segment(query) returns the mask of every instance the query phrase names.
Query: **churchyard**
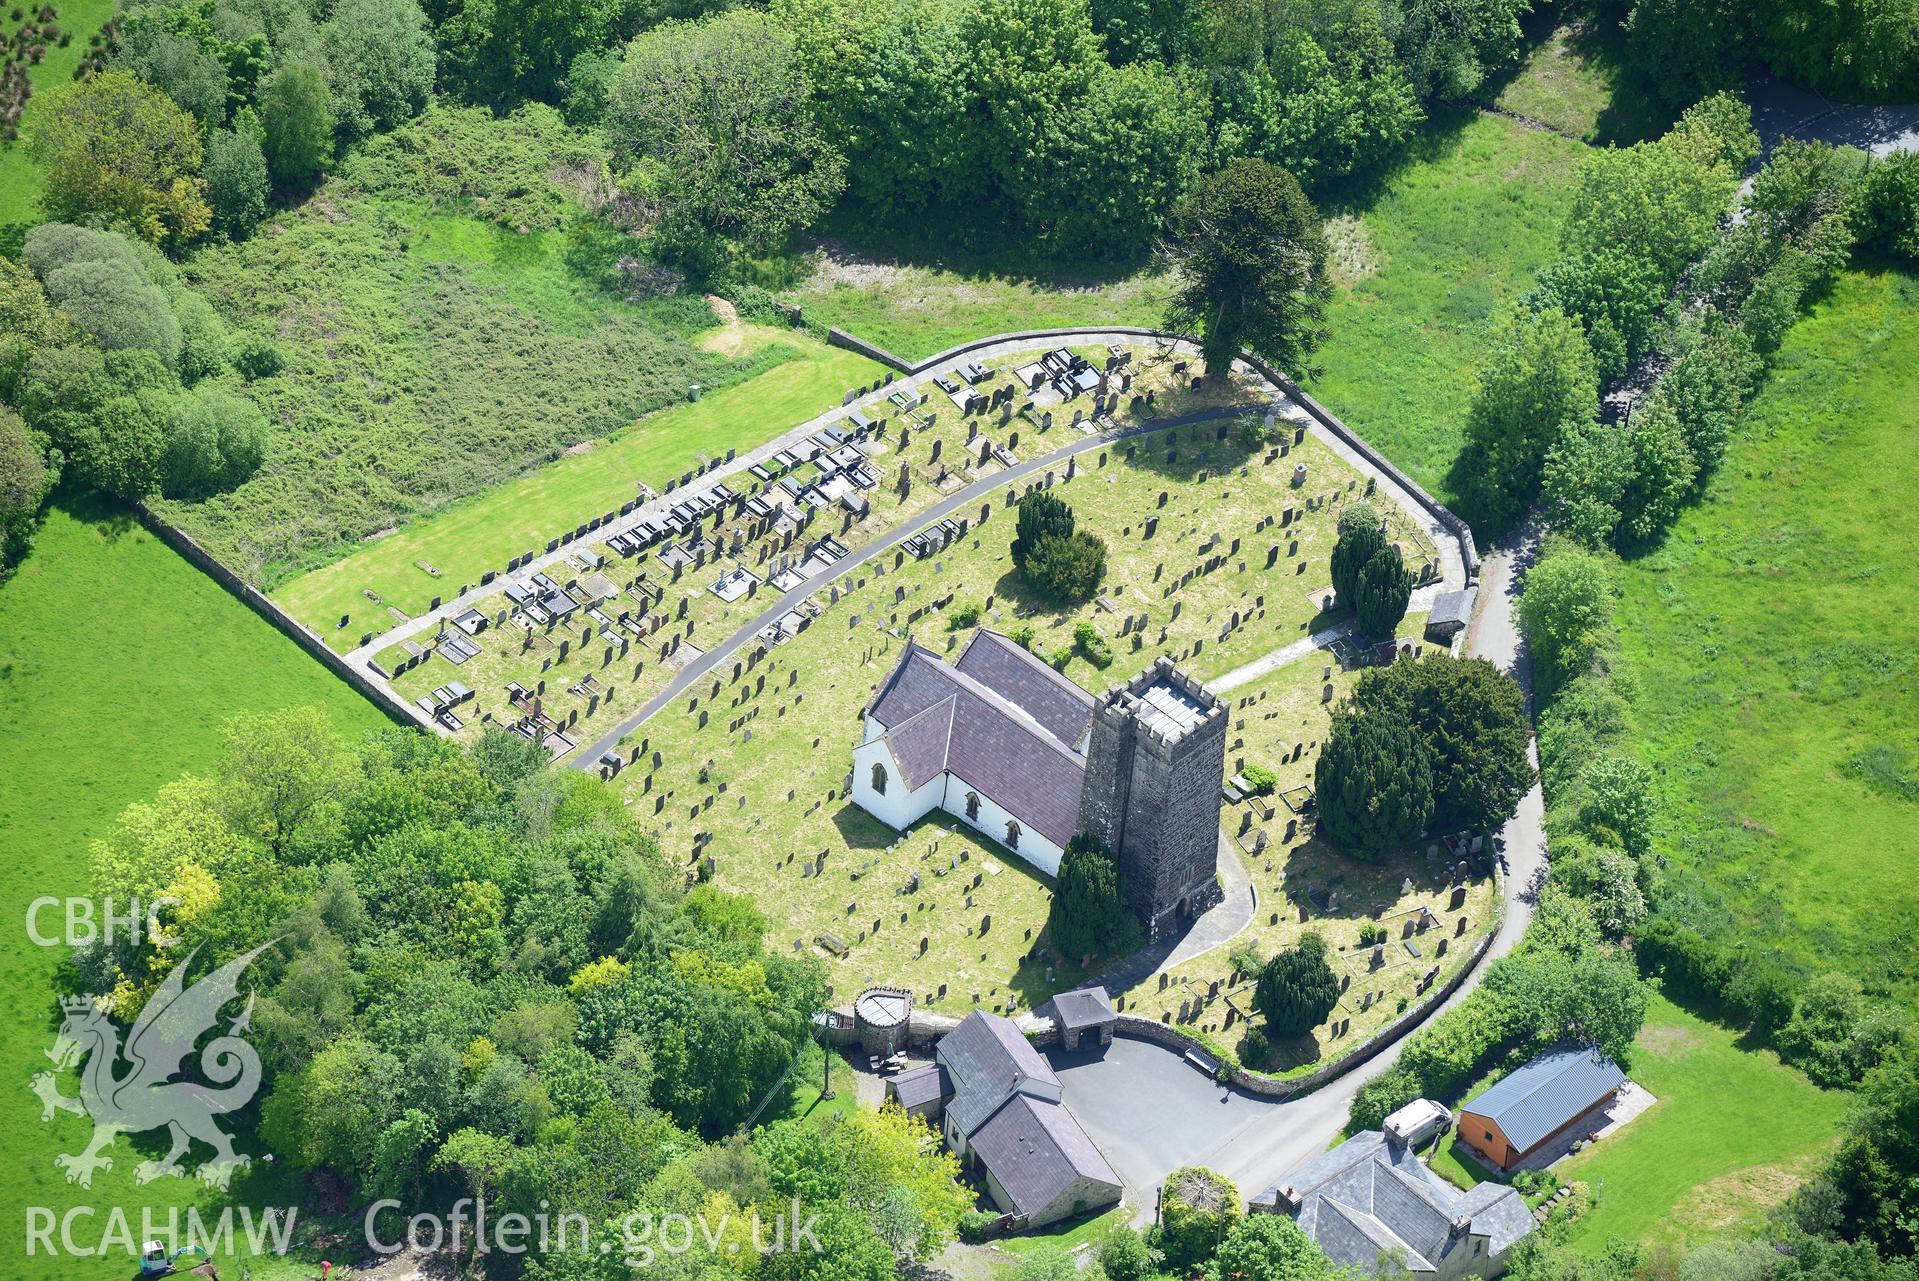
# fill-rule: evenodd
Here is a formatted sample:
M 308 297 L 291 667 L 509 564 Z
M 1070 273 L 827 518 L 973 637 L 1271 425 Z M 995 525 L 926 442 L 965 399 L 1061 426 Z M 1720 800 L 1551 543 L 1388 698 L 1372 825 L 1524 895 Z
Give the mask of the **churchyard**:
M 1313 436 L 1254 444 L 1225 419 L 1156 434 L 1083 455 L 1083 471 L 1055 473 L 1057 492 L 1108 546 L 1108 577 L 1100 599 L 1077 609 L 1055 610 L 1028 599 L 1010 566 L 1014 487 L 993 493 L 985 523 L 972 523 L 963 539 L 920 557 L 892 549 L 812 597 L 820 612 L 805 630 L 755 656 L 744 649 L 637 731 L 620 748 L 624 797 L 677 863 L 763 904 L 785 946 L 825 956 L 842 994 L 871 982 L 904 982 L 936 1009 L 1024 1009 L 1089 976 L 1057 957 L 1036 955 L 1051 896 L 1045 877 L 948 817 L 934 817 L 901 837 L 850 802 L 846 780 L 864 706 L 909 637 L 941 654 L 954 652 L 976 624 L 1021 637 L 1081 686 L 1097 693 L 1165 652 L 1202 678 L 1216 677 L 1338 621 L 1321 610 L 1337 511 L 1365 488 L 1365 481 Z M 1286 724 L 1295 742 L 1315 741 L 1324 722 L 1322 666 L 1336 660 L 1317 652 L 1244 690 L 1267 710 L 1298 700 Z M 1416 566 L 1430 545 L 1395 508 L 1391 528 Z M 1271 755 L 1272 723 L 1261 721 L 1250 751 L 1230 750 L 1227 761 Z M 1112 650 L 1101 667 L 1074 636 L 1089 622 Z M 1402 632 L 1416 638 L 1424 615 L 1415 608 Z M 1295 489 L 1293 469 L 1304 464 L 1307 480 Z M 1290 776 L 1310 776 L 1309 757 Z
M 1348 857 L 1313 833 L 1309 799 L 1330 705 L 1349 696 L 1362 668 L 1356 650 L 1339 644 L 1227 692 L 1232 714 L 1227 763 L 1230 774 L 1244 765 L 1270 769 L 1276 777 L 1274 792 L 1229 803 L 1222 811 L 1221 824 L 1251 877 L 1258 901 L 1251 925 L 1228 943 L 1165 971 L 1123 998 L 1126 1010 L 1169 1020 L 1242 1057 L 1248 1067 L 1282 1074 L 1307 1070 L 1366 1041 L 1467 965 L 1480 941 L 1497 923 L 1498 896 L 1482 851 L 1437 840 L 1373 864 Z M 1248 951 L 1265 960 L 1311 931 L 1323 937 L 1344 995 L 1324 1025 L 1296 1042 L 1275 1044 L 1267 1056 L 1246 1057 L 1241 1049 L 1256 976 L 1239 968 Z M 1398 633 L 1400 646 L 1422 649 L 1420 616 L 1410 614 Z
M 834 451 L 851 483 L 823 474 L 833 459 L 803 460 L 822 438 L 721 478 L 687 473 L 667 496 L 715 494 L 722 483 L 736 500 L 642 551 L 593 531 L 538 561 L 556 589 L 572 583 L 573 595 L 552 614 L 516 608 L 503 589 L 530 581 L 528 568 L 470 601 L 476 612 L 367 652 L 403 698 L 434 708 L 454 697 L 443 723 L 470 737 L 490 721 L 538 725 L 558 756 L 596 739 L 783 594 L 853 549 L 901 528 L 948 495 L 994 476 L 1026 455 L 1051 452 L 1094 433 L 1093 398 L 1029 409 L 1014 400 L 1011 371 L 1028 363 L 1024 355 L 1005 358 L 972 385 L 942 373 L 939 377 L 998 405 L 964 416 L 932 379 L 902 381 L 857 403 L 868 434 L 857 440 L 856 419 L 828 413 L 848 441 Z M 1245 423 L 1225 419 L 1186 429 L 1184 447 L 1157 433 L 1086 453 L 1053 470 L 1058 481 L 1082 468 L 1103 473 L 1101 484 L 1120 487 L 1101 500 L 1136 504 L 1142 518 L 1110 532 L 1138 561 L 1131 595 L 1108 603 L 1166 601 L 1165 637 L 1184 637 L 1182 655 L 1212 650 L 1221 672 L 1295 638 L 1316 612 L 1327 585 L 1323 571 L 1306 572 L 1330 553 L 1330 522 L 1306 519 L 1309 504 L 1327 511 L 1364 491 L 1363 481 L 1290 421 L 1272 427 L 1273 445 L 1250 443 Z M 1116 377 L 1132 384 L 1097 424 L 1114 428 L 1251 402 L 1247 388 L 1192 388 L 1184 360 L 1136 347 Z M 1271 457 L 1257 469 L 1260 485 L 1176 506 L 1181 486 L 1194 491 L 1232 466 Z M 1438 559 L 1430 537 L 1403 518 L 1394 526 L 1415 566 Z M 1067 621 L 1035 616 L 1036 646 L 1051 657 L 1072 639 Z M 1161 643 L 1129 612 L 1103 620 L 1109 634 L 1124 626 L 1137 652 Z M 1272 591 L 1247 591 L 1237 566 L 1255 556 Z M 789 634 L 831 602 L 817 593 L 786 619 Z M 942 541 L 980 517 L 970 505 L 945 524 Z M 981 509 L 1003 509 L 1016 490 L 1006 486 L 982 496 Z M 1076 655 L 1068 673 L 1095 685 L 1090 662 Z M 833 541 L 809 563 L 808 552 L 823 536 Z M 823 503 L 803 527 L 790 517 Z M 1113 354 L 1090 346 L 1074 354 L 1110 358 Z
M 544 558 L 531 551 L 508 558 L 521 573 L 493 579 L 470 603 L 478 614 L 370 650 L 373 661 L 408 702 L 460 684 L 475 694 L 449 709 L 468 738 L 489 722 L 524 723 L 535 710 L 541 731 L 564 735 L 549 744 L 559 756 L 611 728 L 671 681 L 673 674 L 725 639 L 783 594 L 860 545 L 900 528 L 948 495 L 1005 470 L 1023 455 L 1050 452 L 1096 431 L 1092 395 L 1070 406 L 1016 399 L 1013 372 L 1031 361 L 1025 354 L 996 362 L 972 382 L 940 374 L 957 389 L 950 397 L 932 380 L 878 384 L 846 413 L 828 411 L 824 430 L 743 470 L 692 469 L 667 482 L 666 502 L 679 507 L 679 531 L 637 551 L 595 529 L 565 543 L 553 537 Z M 1128 350 L 1101 428 L 1249 403 L 1252 394 L 1240 387 L 1194 389 L 1186 362 L 1144 347 Z M 557 591 L 573 585 L 564 604 L 542 587 L 549 609 L 531 612 L 508 597 L 540 567 Z M 788 631 L 797 630 L 817 604 L 789 615 Z M 977 394 L 982 406 L 966 417 L 956 402 Z M 1079 354 L 1111 358 L 1104 349 L 1083 348 Z

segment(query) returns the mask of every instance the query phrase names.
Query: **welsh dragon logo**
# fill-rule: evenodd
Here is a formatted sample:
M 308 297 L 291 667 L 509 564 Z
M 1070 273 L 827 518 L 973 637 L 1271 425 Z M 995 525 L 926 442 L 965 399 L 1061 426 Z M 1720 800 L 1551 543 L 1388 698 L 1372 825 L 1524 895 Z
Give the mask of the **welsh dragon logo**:
M 251 995 L 243 1012 L 199 1052 L 200 1073 L 212 1086 L 178 1078 L 202 1035 L 215 1027 L 223 1007 L 239 997 L 238 976 L 268 944 L 239 956 L 187 988 L 183 976 L 195 953 L 189 953 L 145 1004 L 122 1045 L 119 1030 L 91 996 L 62 998 L 64 1021 L 48 1057 L 59 1071 L 81 1064 L 79 1098 L 60 1095 L 53 1071 L 40 1072 L 32 1085 L 43 1104 L 42 1121 L 51 1121 L 56 1110 L 89 1116 L 95 1125 L 91 1141 L 81 1153 L 54 1157 L 69 1182 L 90 1188 L 94 1172 L 113 1168 L 107 1151 L 119 1136 L 167 1127 L 172 1147 L 162 1159 L 142 1161 L 134 1173 L 138 1183 L 187 1173 L 181 1162 L 195 1139 L 213 1149 L 216 1156 L 193 1171 L 203 1183 L 226 1189 L 234 1172 L 250 1165 L 250 1158 L 237 1152 L 215 1118 L 245 1106 L 258 1091 L 262 1067 L 256 1051 L 239 1035 L 248 1029 L 253 1006 Z

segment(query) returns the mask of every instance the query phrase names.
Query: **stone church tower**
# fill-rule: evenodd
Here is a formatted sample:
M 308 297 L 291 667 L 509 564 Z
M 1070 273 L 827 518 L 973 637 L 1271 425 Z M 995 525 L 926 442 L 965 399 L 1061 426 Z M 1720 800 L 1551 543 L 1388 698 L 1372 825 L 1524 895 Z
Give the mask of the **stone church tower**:
M 1098 838 L 1117 857 L 1122 895 L 1144 925 L 1149 940 L 1156 940 L 1219 902 L 1223 896 L 1216 874 L 1228 714 L 1226 703 L 1162 656 L 1147 671 L 1099 696 L 1090 731 L 1077 830 Z

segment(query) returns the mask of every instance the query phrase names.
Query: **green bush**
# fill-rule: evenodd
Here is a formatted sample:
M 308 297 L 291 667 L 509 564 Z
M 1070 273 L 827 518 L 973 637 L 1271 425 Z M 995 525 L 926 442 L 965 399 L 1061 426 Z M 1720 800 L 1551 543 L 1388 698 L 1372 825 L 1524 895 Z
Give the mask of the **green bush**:
M 1063 608 L 1083 604 L 1092 599 L 1106 575 L 1106 546 L 1102 540 L 1085 531 L 1076 531 L 1068 535 L 1049 535 L 1042 538 L 1028 554 L 1022 575 L 1040 598 L 1053 606 Z
M 1285 1040 L 1303 1036 L 1321 1024 L 1339 1001 L 1339 982 L 1326 958 L 1326 944 L 1318 934 L 1306 933 L 1294 947 L 1280 951 L 1261 968 L 1252 1003 L 1272 1035 Z
M 948 630 L 961 630 L 973 627 L 980 621 L 982 611 L 980 606 L 976 602 L 954 606 L 948 616 Z
M 963 1212 L 957 1230 L 961 1241 L 977 1244 L 990 1239 L 998 1234 L 1004 1215 L 998 1212 L 982 1209 L 974 1209 Z
M 1237 1187 L 1222 1175 L 1203 1167 L 1187 1166 L 1170 1173 L 1163 1184 L 1161 1200 L 1161 1225 L 1158 1246 L 1163 1252 L 1167 1270 L 1184 1276 L 1206 1264 L 1242 1211 Z
M 1355 1095 L 1350 1111 L 1348 1128 L 1352 1130 L 1381 1129 L 1386 1117 L 1421 1096 L 1419 1081 L 1412 1072 L 1401 1066 L 1395 1066 L 1362 1085 Z
M 1095 667 L 1103 670 L 1111 665 L 1114 660 L 1114 654 L 1110 644 L 1091 622 L 1081 621 L 1074 627 L 1074 649 Z
M 1257 764 L 1248 764 L 1240 771 L 1240 775 L 1255 795 L 1266 796 L 1271 795 L 1277 789 L 1278 779 L 1273 770 Z
M 1363 713 L 1347 709 L 1336 712 L 1315 770 L 1315 795 L 1321 833 L 1351 857 L 1374 858 L 1405 846 L 1425 832 L 1433 810 L 1433 778 L 1427 748 L 1405 718 L 1390 708 Z

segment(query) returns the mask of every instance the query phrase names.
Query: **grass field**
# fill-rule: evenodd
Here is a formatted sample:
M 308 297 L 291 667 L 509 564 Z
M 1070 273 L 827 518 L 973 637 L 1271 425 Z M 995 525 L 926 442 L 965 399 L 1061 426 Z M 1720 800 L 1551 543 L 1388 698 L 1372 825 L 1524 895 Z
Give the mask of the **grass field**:
M 1584 1183 L 1590 1191 L 1589 1209 L 1574 1221 L 1571 1238 L 1583 1249 L 1596 1251 L 1615 1238 L 1652 1244 L 1697 1242 L 1750 1227 L 1809 1175 L 1836 1137 L 1849 1096 L 1818 1089 L 1769 1050 L 1750 1049 L 1735 1032 L 1697 1017 L 1655 994 L 1634 1049 L 1630 1075 L 1658 1101 L 1615 1134 L 1552 1168 L 1561 1183 Z M 1449 1134 L 1432 1158 L 1432 1168 L 1461 1187 L 1504 1177 L 1458 1145 Z M 1468 1093 L 1467 1102 L 1486 1087 L 1484 1082 Z
M 1589 1184 L 1595 1206 L 1575 1222 L 1572 1236 L 1583 1246 L 1598 1250 L 1611 1238 L 1684 1244 L 1731 1233 L 1751 1225 L 1809 1175 L 1834 1139 L 1849 1099 L 1845 1094 L 1821 1091 L 1767 1050 L 1747 1049 L 1732 1033 L 1656 997 L 1636 1044 L 1631 1075 L 1660 1101 L 1611 1137 L 1554 1167 L 1562 1180 Z
M 1077 279 L 1024 271 L 1000 264 L 901 256 L 834 243 L 819 251 L 812 276 L 783 296 L 802 307 L 809 322 L 836 326 L 883 346 L 910 362 L 967 341 L 1014 330 L 1120 324 L 1153 326 L 1161 322 L 1169 292 L 1166 278 L 1149 268 L 1094 270 Z
M 56 25 L 73 36 L 65 47 L 50 42 L 43 60 L 28 68 L 29 80 L 36 97 L 57 86 L 70 82 L 76 68 L 89 50 L 88 40 L 115 11 L 115 0 L 61 0 L 56 5 Z M 0 229 L 37 220 L 37 203 L 43 183 L 42 173 L 28 153 L 23 141 L 35 118 L 36 103 L 30 98 L 22 119 L 22 139 L 0 146 Z M 0 13 L 0 31 L 10 36 L 22 24 L 13 20 L 13 11 L 38 6 L 10 5 Z
M 761 341 L 791 347 L 797 357 L 696 402 L 661 411 L 617 431 L 584 452 L 571 453 L 535 471 L 416 520 L 333 563 L 292 580 L 273 593 L 277 602 L 330 638 L 339 632 L 343 648 L 353 648 L 363 631 L 383 631 L 393 620 L 364 594 L 368 590 L 409 614 L 424 612 L 433 596 L 450 596 L 519 553 L 543 549 L 548 539 L 637 496 L 636 480 L 658 488 L 704 459 L 750 448 L 835 405 L 848 388 L 873 380 L 879 368 L 863 357 L 823 344 L 799 331 L 762 331 Z M 351 619 L 347 629 L 336 626 L 343 614 Z
M 1463 442 L 1464 422 L 1489 321 L 1498 307 L 1530 289 L 1538 271 L 1555 257 L 1573 171 L 1585 147 L 1501 117 L 1474 113 L 1428 130 L 1414 159 L 1400 167 L 1379 189 L 1326 208 L 1338 287 L 1327 321 L 1332 336 L 1319 355 L 1325 371 L 1308 389 L 1442 501 L 1456 501 L 1447 473 Z
M 5 852 L 4 890 L 0 890 L 0 981 L 9 994 L 0 1050 L 0 1203 L 10 1207 L 0 1246 L 17 1281 L 66 1281 L 77 1276 L 122 1277 L 132 1272 L 132 1260 L 79 1262 L 24 1254 L 22 1207 L 96 1205 L 98 1218 L 78 1225 L 79 1240 L 97 1239 L 110 1206 L 124 1209 L 138 1244 L 140 1210 L 218 1209 L 219 1199 L 189 1180 L 167 1179 L 136 1188 L 131 1138 L 119 1141 L 114 1168 L 86 1191 L 67 1185 L 52 1160 L 57 1152 L 78 1152 L 89 1134 L 86 1119 L 63 1114 L 43 1125 L 28 1082 L 42 1068 L 56 1027 L 59 951 L 32 946 L 23 929 L 27 905 L 34 897 L 88 894 L 88 850 L 130 802 L 147 799 L 163 784 L 214 761 L 222 719 L 237 712 L 306 703 L 327 707 L 340 730 L 351 735 L 386 723 L 383 716 L 198 571 L 128 519 L 76 513 L 53 508 L 28 558 L 0 588 L 0 715 L 11 730 L 0 739 L 0 848 Z M 274 1185 L 270 1168 L 257 1165 L 241 1196 L 255 1204 L 291 1204 L 301 1193 Z M 76 625 L 75 604 L 90 598 L 103 606 L 92 625 Z M 288 1266 L 255 1277 L 306 1275 Z
M 1618 618 L 1644 753 L 1662 778 L 1666 830 L 1660 843 L 1677 869 L 1700 877 L 1730 913 L 1698 908 L 1706 932 L 1733 932 L 1751 947 L 1773 949 L 1808 974 L 1840 968 L 1912 1005 L 1919 1000 L 1919 894 L 1911 868 L 1912 834 L 1919 817 L 1919 630 L 1919 560 L 1910 531 L 1919 492 L 1919 457 L 1912 449 L 1912 406 L 1919 397 L 1919 279 L 1889 271 L 1851 273 L 1793 330 L 1704 502 L 1683 515 L 1663 548 L 1627 566 Z
M 443 509 L 627 426 L 646 413 L 687 402 L 691 385 L 720 389 L 817 348 L 804 340 L 741 345 L 737 358 L 707 348 L 720 323 L 697 294 L 632 303 L 607 290 L 565 230 L 509 230 L 443 202 L 433 205 L 383 198 L 339 179 L 238 244 L 207 248 L 192 259 L 187 273 L 241 335 L 273 341 L 285 359 L 285 371 L 248 387 L 275 425 L 261 471 L 236 490 L 198 504 L 167 503 L 164 510 L 229 564 L 268 589 L 357 551 L 371 536 Z M 692 456 L 695 443 L 682 439 L 662 454 Z
M 1326 371 L 1309 389 L 1430 490 L 1448 499 L 1447 471 L 1458 452 L 1479 349 L 1495 308 L 1530 288 L 1538 270 L 1554 258 L 1574 168 L 1584 144 L 1495 115 L 1462 111 L 1429 126 L 1403 164 L 1364 189 L 1321 201 L 1334 249 L 1337 292 L 1327 318 L 1332 337 L 1318 356 Z M 837 325 L 914 360 L 969 338 L 1022 328 L 1110 323 L 1156 325 L 1162 322 L 1169 290 L 1165 276 L 1143 271 L 1066 280 L 835 247 L 824 254 L 811 279 L 786 295 L 804 308 L 809 321 Z M 1567 111 L 1597 110 L 1590 85 L 1538 85 L 1530 69 L 1507 87 L 1544 98 L 1573 97 Z

